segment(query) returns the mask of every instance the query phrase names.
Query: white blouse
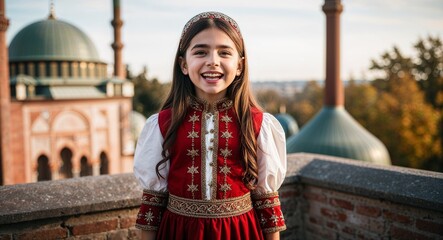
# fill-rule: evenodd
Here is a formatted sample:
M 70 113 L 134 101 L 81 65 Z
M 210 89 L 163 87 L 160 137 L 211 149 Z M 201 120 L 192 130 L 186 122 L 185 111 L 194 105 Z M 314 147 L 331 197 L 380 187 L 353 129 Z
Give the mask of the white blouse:
M 287 164 L 286 157 L 286 149 L 285 134 L 283 129 L 277 119 L 269 113 L 264 113 L 261 129 L 257 139 L 258 147 L 257 157 L 258 171 L 258 180 L 257 187 L 253 192 L 260 194 L 275 192 L 279 189 L 285 177 Z M 148 118 L 138 140 L 134 158 L 134 174 L 141 184 L 142 188 L 154 191 L 167 192 L 167 181 L 169 169 L 169 161 L 161 167 L 160 173 L 164 178 L 158 178 L 156 172 L 156 165 L 162 158 L 161 154 L 163 139 L 158 122 L 158 114 L 155 114 Z M 211 163 L 214 159 L 211 154 L 206 154 L 206 176 L 209 180 L 205 181 L 208 185 L 211 181 L 213 172 L 212 170 Z M 205 120 L 208 129 L 213 128 L 213 116 Z M 206 139 L 213 138 L 213 133 L 207 130 Z M 206 198 L 209 199 L 210 194 L 209 190 L 206 194 Z M 210 145 L 210 140 L 205 142 Z M 209 184 L 206 189 L 210 189 Z

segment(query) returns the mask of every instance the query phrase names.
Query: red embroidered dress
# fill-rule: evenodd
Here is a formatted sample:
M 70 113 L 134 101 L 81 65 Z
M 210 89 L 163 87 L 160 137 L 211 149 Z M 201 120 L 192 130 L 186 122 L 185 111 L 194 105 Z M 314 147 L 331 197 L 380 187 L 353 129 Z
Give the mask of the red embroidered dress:
M 286 153 L 284 132 L 279 123 L 272 115 L 253 110 L 252 116 L 258 144 L 257 163 L 259 168 L 257 189 L 250 193 L 242 180 L 242 168 L 240 148 L 240 126 L 236 119 L 231 100 L 224 99 L 212 105 L 199 100 L 193 100 L 184 121 L 177 131 L 176 141 L 170 153 L 171 158 L 160 172 L 166 179 L 158 179 L 154 168 L 161 159 L 162 142 L 167 131 L 171 113 L 169 109 L 149 117 L 139 139 L 135 154 L 134 173 L 144 189 L 142 202 L 135 226 L 141 229 L 157 231 L 157 239 L 263 239 L 263 233 L 280 231 L 286 228 L 281 210 L 277 191 L 284 179 L 286 168 Z

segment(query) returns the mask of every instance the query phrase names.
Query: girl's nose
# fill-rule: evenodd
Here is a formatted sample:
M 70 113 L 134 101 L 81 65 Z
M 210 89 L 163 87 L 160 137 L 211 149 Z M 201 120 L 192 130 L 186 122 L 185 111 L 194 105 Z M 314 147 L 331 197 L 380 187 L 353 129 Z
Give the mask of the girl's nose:
M 213 53 L 208 55 L 207 66 L 219 66 L 220 64 L 220 59 L 217 53 Z

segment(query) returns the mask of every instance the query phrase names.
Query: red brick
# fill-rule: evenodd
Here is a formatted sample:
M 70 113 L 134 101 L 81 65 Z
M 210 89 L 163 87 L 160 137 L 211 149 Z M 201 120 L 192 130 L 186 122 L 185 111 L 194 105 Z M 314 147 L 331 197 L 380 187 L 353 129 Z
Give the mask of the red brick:
M 416 221 L 416 227 L 421 230 L 437 234 L 443 236 L 443 224 L 440 224 L 435 222 L 418 219 Z
M 120 228 L 124 229 L 129 228 L 135 226 L 136 218 L 137 217 L 128 217 L 126 218 L 121 218 L 120 221 Z
M 400 223 L 405 224 L 407 225 L 412 223 L 412 219 L 409 217 L 405 215 L 398 214 L 388 210 L 383 210 L 383 214 L 384 218 L 388 219 L 388 220 Z
M 67 229 L 66 229 L 60 227 L 56 228 L 31 231 L 23 233 L 17 234 L 14 238 L 14 239 L 19 240 L 24 240 L 29 239 L 36 240 L 57 239 L 66 238 L 67 236 Z
M 390 230 L 390 234 L 392 238 L 397 239 L 409 239 L 426 240 L 430 239 L 428 240 L 434 239 L 430 237 L 422 234 L 405 229 L 394 226 L 392 226 Z
M 12 240 L 12 236 L 9 234 L 0 234 L 0 240 Z
M 324 203 L 328 202 L 327 201 L 327 200 L 326 196 L 320 194 L 309 192 L 305 192 L 303 195 L 305 199 L 316 201 Z
M 346 221 L 347 217 L 347 215 L 341 212 L 332 210 L 331 209 L 323 208 L 321 210 L 321 214 L 326 217 L 330 219 L 342 222 Z
M 292 198 L 300 196 L 300 195 L 299 191 L 295 190 L 287 190 L 283 191 L 280 191 L 279 194 L 280 199 L 288 198 Z
M 93 233 L 97 233 L 111 231 L 117 229 L 118 225 L 118 219 L 113 219 L 105 221 L 88 223 L 79 225 L 72 226 L 72 232 L 74 236 L 80 235 L 84 235 Z
M 327 222 L 326 225 L 328 228 L 334 229 L 338 229 L 337 225 L 335 223 L 331 222 Z
M 316 224 L 322 226 L 323 226 L 323 223 L 324 221 L 322 217 L 314 216 L 310 215 L 308 221 L 311 223 Z
M 340 199 L 333 198 L 329 200 L 330 204 L 330 205 L 338 207 L 349 210 L 353 210 L 354 209 L 354 205 L 349 201 L 344 200 Z
M 377 207 L 367 206 L 357 206 L 356 208 L 356 212 L 359 214 L 370 217 L 379 217 L 381 214 L 381 209 Z
M 348 226 L 346 226 L 342 228 L 342 232 L 352 235 L 356 234 L 355 233 L 355 229 Z

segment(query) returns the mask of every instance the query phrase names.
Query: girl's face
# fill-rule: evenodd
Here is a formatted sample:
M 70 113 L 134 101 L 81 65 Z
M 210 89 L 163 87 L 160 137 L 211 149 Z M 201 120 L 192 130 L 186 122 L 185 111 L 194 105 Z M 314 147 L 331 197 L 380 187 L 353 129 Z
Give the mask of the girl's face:
M 210 28 L 200 32 L 192 39 L 188 48 L 185 54 L 185 58 L 180 58 L 180 64 L 183 74 L 188 75 L 195 86 L 196 95 L 200 98 L 212 103 L 226 96 L 227 88 L 233 81 L 236 76 L 240 75 L 242 70 L 243 62 L 239 55 L 234 43 L 227 34 L 216 28 Z

